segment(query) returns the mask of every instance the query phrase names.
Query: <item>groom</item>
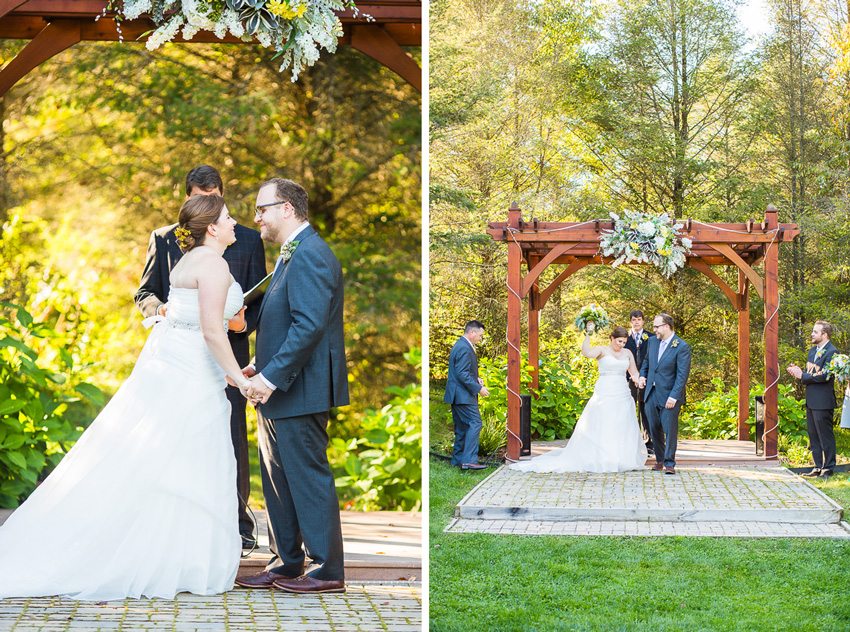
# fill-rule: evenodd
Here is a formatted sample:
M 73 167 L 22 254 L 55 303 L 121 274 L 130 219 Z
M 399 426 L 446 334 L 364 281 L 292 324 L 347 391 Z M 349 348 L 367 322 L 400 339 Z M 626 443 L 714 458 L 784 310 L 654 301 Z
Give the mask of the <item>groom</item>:
M 308 196 L 302 186 L 288 179 L 273 178 L 262 185 L 257 197 L 255 221 L 260 225 L 262 239 L 282 244 L 280 257 L 260 308 L 256 345 L 256 361 L 242 371 L 251 381 L 247 394 L 258 407 L 258 431 L 263 489 L 269 524 L 270 549 L 273 555 L 264 572 L 235 580 L 242 587 L 271 588 L 297 593 L 345 592 L 343 550 L 338 500 L 326 453 L 328 441 L 327 428 L 330 408 L 349 404 L 343 330 L 343 280 L 341 267 L 335 255 L 308 222 Z M 305 569 L 305 550 L 312 563 Z
M 663 469 L 665 474 L 675 475 L 675 455 L 677 446 L 678 420 L 681 408 L 685 401 L 685 390 L 691 363 L 691 349 L 683 339 L 675 335 L 672 317 L 663 313 L 657 315 L 652 323 L 656 338 L 649 338 L 647 351 L 641 366 L 639 388 L 645 388 L 645 409 L 649 423 L 656 461 L 651 470 L 658 471 Z

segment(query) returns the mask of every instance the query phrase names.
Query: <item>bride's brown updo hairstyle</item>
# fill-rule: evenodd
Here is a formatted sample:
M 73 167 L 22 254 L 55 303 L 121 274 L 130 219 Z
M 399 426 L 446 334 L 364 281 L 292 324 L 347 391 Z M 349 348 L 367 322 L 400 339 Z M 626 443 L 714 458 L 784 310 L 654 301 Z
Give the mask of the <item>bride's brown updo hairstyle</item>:
M 628 332 L 624 327 L 618 326 L 613 329 L 610 335 L 610 339 L 624 338 L 628 338 Z
M 225 205 L 224 199 L 217 195 L 195 195 L 186 200 L 180 209 L 178 221 L 179 226 L 175 231 L 181 251 L 186 253 L 203 244 L 208 225 L 213 224 L 218 220 Z

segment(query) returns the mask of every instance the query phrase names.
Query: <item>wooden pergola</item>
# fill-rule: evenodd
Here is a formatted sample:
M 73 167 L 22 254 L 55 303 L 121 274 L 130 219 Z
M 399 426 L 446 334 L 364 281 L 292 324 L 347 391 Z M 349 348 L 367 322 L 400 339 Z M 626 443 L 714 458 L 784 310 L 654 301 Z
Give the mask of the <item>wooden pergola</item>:
M 749 439 L 748 417 L 749 413 L 750 350 L 749 294 L 751 286 L 764 302 L 765 322 L 765 459 L 778 459 L 778 355 L 779 325 L 778 249 L 780 243 L 792 241 L 800 232 L 796 224 L 778 224 L 776 208 L 769 204 L 762 223 L 706 223 L 693 220 L 677 220 L 684 225 L 682 232 L 694 243 L 685 263 L 711 279 L 727 297 L 738 314 L 738 439 Z M 507 285 L 508 289 L 507 339 L 508 345 L 508 427 L 507 458 L 517 460 L 520 455 L 521 328 L 523 300 L 527 299 L 528 319 L 528 360 L 534 370 L 532 389 L 538 389 L 539 339 L 539 314 L 556 288 L 572 274 L 590 264 L 608 264 L 614 259 L 599 256 L 599 240 L 602 229 L 613 229 L 613 222 L 597 220 L 576 223 L 524 221 L 519 207 L 514 203 L 508 211 L 508 222 L 489 222 L 487 231 L 495 241 L 506 241 L 508 249 Z M 739 272 L 737 288 L 730 287 L 711 266 L 735 266 Z M 550 265 L 565 266 L 546 288 L 540 288 L 540 276 Z M 760 276 L 754 267 L 763 262 L 764 276 Z M 527 270 L 523 275 L 522 262 Z
M 0 39 L 24 39 L 31 40 L 20 53 L 0 70 L 0 98 L 16 83 L 43 62 L 81 41 L 120 41 L 114 14 L 102 15 L 108 0 L 0 0 Z M 365 0 L 357 5 L 362 13 L 370 15 L 374 20 L 368 22 L 362 17 L 354 17 L 351 11 L 338 12 L 344 32 L 338 43 L 351 46 L 388 67 L 421 92 L 422 79 L 420 66 L 400 47 L 405 46 L 421 46 L 422 37 L 421 20 L 421 0 Z M 133 41 L 156 26 L 147 15 L 137 19 L 122 21 L 120 26 L 124 41 Z M 224 39 L 217 38 L 213 33 L 201 31 L 189 42 L 196 43 L 246 43 L 228 34 Z M 176 37 L 174 42 L 183 42 L 182 37 Z

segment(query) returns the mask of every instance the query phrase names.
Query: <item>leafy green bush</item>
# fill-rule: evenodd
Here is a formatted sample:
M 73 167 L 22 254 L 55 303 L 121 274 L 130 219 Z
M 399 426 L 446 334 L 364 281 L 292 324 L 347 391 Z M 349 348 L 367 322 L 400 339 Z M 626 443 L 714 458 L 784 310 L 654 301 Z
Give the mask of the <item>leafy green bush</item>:
M 714 390 L 695 402 L 689 402 L 681 416 L 682 433 L 703 439 L 733 439 L 737 437 L 738 386 L 726 387 L 720 378 L 712 378 Z M 808 442 L 806 427 L 804 402 L 798 401 L 794 396 L 794 389 L 792 385 L 778 384 L 779 434 L 795 444 Z M 751 424 L 751 437 L 754 441 L 755 397 L 763 394 L 763 387 L 759 386 L 749 390 L 749 417 Z
M 0 313 L 0 507 L 13 508 L 34 490 L 40 477 L 54 468 L 84 429 L 67 420 L 68 403 L 80 401 L 80 395 L 98 406 L 103 405 L 103 395 L 97 387 L 79 380 L 76 373 L 83 367 L 75 366 L 73 355 L 63 345 L 63 338 L 51 325 L 35 322 L 28 310 L 10 303 L 1 303 L 5 308 L 16 312 L 14 321 Z
M 578 354 L 566 362 L 556 357 L 545 360 L 539 370 L 539 385 L 538 396 L 531 399 L 531 431 L 533 437 L 548 440 L 567 438 L 571 435 L 578 418 L 592 392 L 597 373 L 594 367 L 595 363 Z M 479 407 L 484 423 L 501 423 L 501 428 L 505 428 L 507 413 L 507 361 L 505 356 L 500 356 L 495 359 L 482 358 L 479 362 L 479 373 L 491 395 L 479 399 Z M 528 394 L 532 378 L 532 366 L 525 365 L 521 376 L 522 392 Z
M 410 384 L 404 387 L 391 387 L 385 390 L 394 396 L 389 403 L 379 410 L 370 410 L 364 415 L 360 430 L 363 436 L 348 440 L 333 438 L 331 442 L 332 467 L 336 480 L 337 493 L 347 509 L 360 510 L 418 510 L 421 506 L 421 460 L 422 390 L 418 384 Z M 404 355 L 406 360 L 412 365 L 421 365 L 421 351 L 416 349 Z

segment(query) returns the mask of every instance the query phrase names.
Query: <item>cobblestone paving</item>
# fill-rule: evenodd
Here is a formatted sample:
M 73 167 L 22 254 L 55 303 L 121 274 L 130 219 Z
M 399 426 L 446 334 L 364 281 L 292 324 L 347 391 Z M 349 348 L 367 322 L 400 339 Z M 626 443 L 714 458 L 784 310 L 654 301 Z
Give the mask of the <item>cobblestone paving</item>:
M 501 535 L 611 536 L 657 537 L 662 536 L 725 537 L 756 538 L 823 538 L 850 539 L 850 526 L 846 523 L 834 524 L 806 524 L 751 522 L 658 522 L 636 521 L 540 521 L 455 519 L 446 527 L 445 532 L 462 533 L 483 533 Z
M 598 535 L 736 537 L 796 537 L 849 538 L 850 528 L 841 520 L 842 510 L 837 504 L 802 478 L 782 467 L 706 465 L 678 468 L 674 477 L 649 470 L 607 474 L 544 474 L 520 472 L 502 467 L 481 482 L 457 506 L 455 519 L 445 528 L 446 532 L 539 535 Z
M 677 468 L 677 474 L 672 476 L 648 470 L 607 474 L 569 473 L 563 474 L 542 474 L 521 472 L 502 467 L 476 487 L 464 500 L 463 504 L 480 507 L 561 507 L 641 509 L 734 509 L 747 510 L 770 509 L 823 509 L 831 506 L 822 493 L 783 467 L 707 466 Z
M 118 602 L 87 602 L 53 598 L 0 599 L 0 632 L 83 632 L 137 630 L 167 630 L 177 632 L 258 631 L 317 632 L 324 631 L 345 632 L 420 632 L 422 625 L 421 587 L 416 584 L 374 585 L 349 585 L 345 594 L 305 596 L 287 594 L 279 591 L 236 589 L 223 595 L 209 597 L 181 594 L 173 600 L 147 599 Z

